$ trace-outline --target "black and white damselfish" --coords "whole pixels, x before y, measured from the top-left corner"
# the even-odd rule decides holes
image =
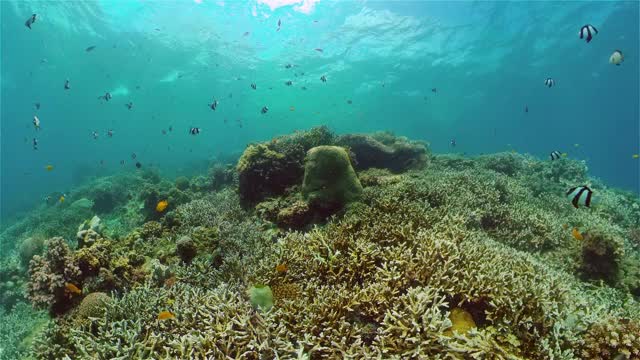
[[[555,85],[555,80],[551,78],[546,78],[544,84],[550,88]]]
[[[587,24],[583,26],[582,26],[579,32],[579,35],[580,39],[585,39],[588,44],[598,32],[598,31],[593,25]]]
[[[592,200],[593,192],[588,186],[584,185],[585,186],[574,187],[570,188],[566,193],[567,197],[571,200],[572,204],[576,209],[580,206],[590,207]]]
[[[558,151],[552,151],[550,154],[550,160],[557,160],[561,158],[562,154]]]

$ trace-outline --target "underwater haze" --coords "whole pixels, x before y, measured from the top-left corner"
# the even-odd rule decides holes
[[[615,1],[136,0],[60,1],[0,1],[0,360],[101,359],[343,359],[640,360],[640,1]]]
[[[2,218],[32,207],[53,191],[65,192],[88,176],[135,170],[132,152],[144,167],[152,166],[167,174],[180,174],[222,154],[240,153],[247,143],[314,126],[327,125],[338,133],[386,130],[430,142],[434,152],[457,152],[469,155],[512,150],[545,158],[555,150],[586,161],[591,173],[612,186],[639,191],[639,160],[632,157],[639,152],[638,2],[483,2],[258,0],[254,1],[202,1],[2,1],[2,183]],[[584,24],[593,24],[600,31],[589,44],[577,37]],[[623,50],[625,62],[615,67],[607,59],[615,49]],[[23,23],[33,12],[39,15],[31,30]],[[36,132],[31,120],[37,114],[42,128]],[[201,128],[200,136],[189,136],[191,126]],[[108,103],[97,98],[109,91],[113,97]],[[543,83],[549,76],[556,81],[551,89]],[[215,98],[220,103],[214,112],[208,106]],[[33,150],[32,139],[37,137],[38,151]],[[264,105],[270,109],[266,115],[259,112]],[[43,170],[48,164],[55,166],[51,172]],[[66,78],[71,89],[63,89]],[[124,105],[133,101],[132,110]],[[453,138],[458,146],[449,147]]]

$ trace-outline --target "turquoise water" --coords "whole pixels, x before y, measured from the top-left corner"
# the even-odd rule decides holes
[[[469,2],[270,0],[247,1],[182,1],[2,2],[1,216],[5,218],[35,205],[50,191],[66,192],[88,176],[137,171],[133,162],[158,169],[166,176],[189,174],[205,168],[210,160],[239,153],[249,142],[266,140],[275,135],[324,124],[339,133],[385,130],[430,142],[433,151],[473,154],[513,150],[543,157],[556,150],[587,161],[591,173],[612,186],[639,191],[639,161],[631,156],[639,152],[638,2]],[[592,24],[600,31],[590,43],[580,40],[577,33],[584,24]],[[610,65],[607,58],[617,48],[626,56],[622,66]],[[24,24],[33,12],[38,16],[30,31]],[[42,128],[36,132],[31,120],[37,114]],[[114,96],[108,103],[97,98],[108,91]],[[199,136],[188,135],[190,127],[202,128]],[[543,84],[548,76],[557,82],[551,89]],[[214,97],[220,102],[215,112],[208,107]],[[39,142],[37,152],[31,147],[34,136]],[[66,78],[72,87],[63,89]],[[458,146],[448,145],[454,137]],[[267,115],[259,110],[268,105]],[[112,128],[112,139],[105,133]],[[131,111],[124,105],[133,102]]]

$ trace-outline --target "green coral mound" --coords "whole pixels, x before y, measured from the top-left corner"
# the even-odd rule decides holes
[[[261,285],[253,285],[248,291],[249,298],[251,303],[254,308],[258,308],[264,311],[269,311],[273,306],[273,294],[271,289],[269,286]]]
[[[343,148],[335,146],[320,146],[312,148],[308,152],[305,161],[305,170],[302,191],[309,202],[313,207],[325,210],[337,209],[341,208],[346,204],[355,200],[362,194],[362,187],[350,162],[348,154]]]

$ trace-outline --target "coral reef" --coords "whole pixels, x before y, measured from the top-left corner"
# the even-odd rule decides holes
[[[357,169],[384,168],[396,173],[419,168],[424,167],[428,161],[428,151],[425,143],[416,141],[411,141],[405,137],[398,137],[388,132],[381,132],[370,135],[358,134],[351,134],[340,136],[336,141],[337,145],[343,146],[349,149],[355,154],[356,162],[355,166]]]
[[[102,216],[101,234],[72,251],[59,236],[48,241],[42,256],[38,246],[25,245],[25,254],[34,254],[30,269],[29,298],[35,305],[49,308],[56,316],[34,341],[33,357],[40,359],[175,358],[446,359],[640,359],[640,261],[640,200],[634,195],[611,189],[588,177],[584,163],[566,157],[552,162],[512,152],[470,158],[457,155],[430,155],[425,145],[386,133],[336,137],[323,127],[248,146],[238,164],[238,192],[229,168],[219,167],[205,176],[192,178],[187,187],[164,179],[154,172],[143,172],[129,179],[139,190],[127,190],[127,200]],[[82,202],[71,216],[66,203],[42,208],[44,214],[57,207],[59,215],[44,216],[45,231],[24,230],[36,220],[21,221],[2,232],[2,243],[46,234],[59,225],[75,232],[77,224],[95,215],[85,199],[91,198],[89,190],[69,196]],[[574,208],[564,195],[567,187],[588,183],[599,199],[591,208]],[[10,263],[0,262],[0,288],[21,288],[18,257]],[[316,212],[317,198],[340,204],[339,214],[325,219]],[[2,353],[26,354],[0,324],[0,339],[10,338]],[[125,233],[114,237],[111,227],[130,214],[136,221],[120,224]],[[170,205],[161,215],[154,212],[158,200],[167,198]],[[326,150],[331,167],[315,157]],[[357,189],[345,193],[342,179]],[[347,138],[367,150],[340,142]],[[24,304],[12,298],[19,312]]]
[[[182,236],[176,243],[176,251],[181,260],[185,263],[189,263],[196,257],[198,249],[197,248],[197,244],[188,236]]]
[[[35,307],[47,309],[54,314],[62,313],[72,305],[71,297],[66,290],[66,284],[80,284],[79,280],[82,274],[78,266],[74,263],[71,251],[68,245],[64,239],[60,237],[55,237],[48,240],[45,245],[46,249],[44,256],[35,255],[31,261],[29,268],[28,298]]]
[[[302,188],[303,193],[311,206],[319,211],[325,212],[329,213],[341,208],[346,204],[357,199],[362,194],[362,187],[352,167],[347,153],[343,148],[335,146],[319,146],[309,150],[305,159],[305,170]]]
[[[0,260],[0,309],[4,308],[8,310],[12,308],[17,303],[24,300],[24,294],[26,286],[26,282],[23,273],[23,267],[18,262],[16,257],[2,257]]]
[[[283,194],[288,187],[301,184],[304,172],[304,158],[307,151],[314,147],[322,145],[332,145],[335,136],[325,127],[318,127],[305,132],[301,132],[276,138],[267,143],[249,145],[245,150],[236,167],[238,173],[240,198],[242,204],[251,206],[269,197]]]
[[[27,304],[23,303],[19,303],[7,312],[0,306],[0,360],[4,360],[25,359],[30,358],[32,351],[32,342],[39,331],[47,324],[48,320],[45,311],[35,311]]]

